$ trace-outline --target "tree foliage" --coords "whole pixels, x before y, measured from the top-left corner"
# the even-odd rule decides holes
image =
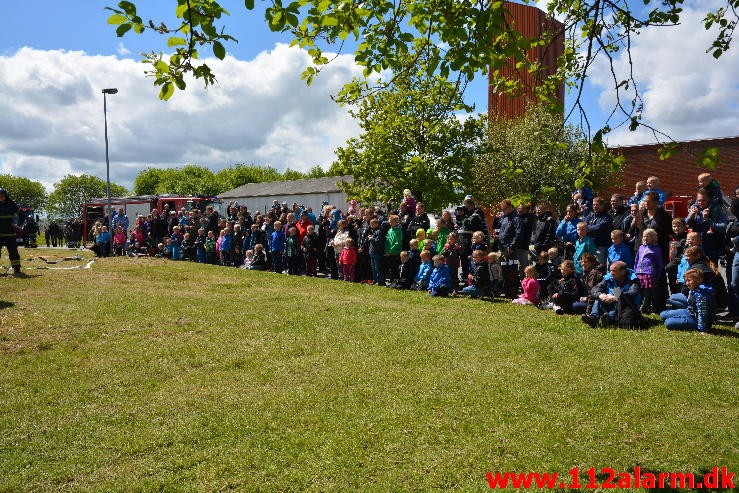
[[[47,210],[51,215],[59,217],[79,217],[82,205],[93,198],[107,197],[107,185],[106,181],[94,176],[84,174],[79,176],[71,175],[67,175],[58,182],[54,184],[54,189],[49,196]],[[127,189],[119,185],[111,183],[111,196],[124,196],[129,193]]]
[[[134,193],[138,195],[159,194],[204,195],[213,196],[249,183],[255,183],[312,178],[317,178],[329,176],[320,166],[315,166],[305,173],[288,168],[282,173],[270,166],[237,164],[223,169],[215,173],[206,168],[192,164],[179,168],[148,168],[140,172],[134,180]]]
[[[575,187],[588,186],[597,191],[602,191],[613,184],[624,163],[624,159],[611,157],[602,146],[597,145],[589,148],[587,139],[581,129],[570,125],[564,125],[562,117],[553,115],[540,107],[533,107],[520,119],[492,122],[489,128],[489,147],[486,153],[477,158],[473,168],[473,193],[482,203],[493,206],[506,198],[512,198],[515,203],[535,201],[545,201],[561,208],[571,200],[571,192]]]
[[[0,174],[0,188],[6,189],[14,201],[20,205],[31,207],[37,210],[43,210],[48,200],[48,196],[44,187],[40,182],[34,181],[24,177],[20,177],[7,174]]]
[[[238,164],[225,168],[216,173],[216,179],[221,193],[238,187],[248,183],[257,183],[277,181],[283,180],[281,173],[274,168],[269,166],[264,166]]]
[[[410,189],[427,204],[428,210],[437,210],[451,203],[459,202],[464,195],[464,188],[470,177],[470,166],[484,139],[485,117],[459,119],[451,109],[465,109],[460,103],[458,90],[456,86],[437,76],[428,76],[424,69],[397,79],[391,88],[368,96],[352,114],[357,119],[363,133],[358,137],[350,139],[345,146],[336,150],[337,160],[331,168],[334,173],[353,175],[353,182],[339,184],[348,196],[364,202],[384,201],[402,196],[404,188]]]

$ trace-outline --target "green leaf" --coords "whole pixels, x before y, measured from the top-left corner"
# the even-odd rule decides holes
[[[140,34],[144,32],[145,28],[143,25],[144,24],[134,24],[133,29],[136,34]]]
[[[187,41],[183,38],[175,37],[169,37],[168,42],[168,47],[180,46],[187,45]]]
[[[163,85],[159,95],[159,99],[167,101],[166,100],[170,99],[174,92],[174,86],[170,83],[168,82]]]
[[[117,5],[121,8],[130,16],[132,17],[136,15],[136,6],[132,3],[128,1],[122,1]]]
[[[116,33],[118,37],[123,37],[125,33],[129,31],[132,27],[133,26],[129,23],[124,23],[126,24],[122,24],[116,29]]]
[[[185,15],[184,14],[188,9],[188,5],[187,3],[183,3],[176,8],[176,16],[177,18],[181,18]]]
[[[169,72],[169,65],[165,62],[162,60],[158,60],[154,65],[157,71],[166,73]]]
[[[221,60],[223,60],[226,54],[226,51],[224,46],[218,41],[214,41],[213,44],[213,52],[216,57]]]
[[[248,10],[253,10],[255,5],[254,0],[245,0],[245,8]]]
[[[126,16],[118,14],[112,14],[108,19],[107,23],[113,25],[118,25],[128,21],[128,19]]]

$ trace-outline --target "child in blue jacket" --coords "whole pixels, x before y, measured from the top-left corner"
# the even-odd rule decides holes
[[[444,296],[448,295],[451,289],[451,277],[449,268],[442,255],[435,255],[433,258],[433,262],[434,268],[431,274],[428,287],[428,291],[431,296]]]

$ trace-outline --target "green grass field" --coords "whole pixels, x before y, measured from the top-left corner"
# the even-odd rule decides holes
[[[0,390],[0,491],[405,491],[487,491],[486,471],[567,471],[573,467],[703,472],[718,464],[739,473],[739,333],[724,325],[711,336],[669,332],[659,325],[645,331],[591,329],[575,318],[506,303],[459,299],[431,299],[427,295],[354,284],[151,259],[111,259],[97,260],[89,270],[33,270],[46,264],[24,261],[25,277],[0,277],[0,353],[2,372]],[[22,258],[51,252],[21,250]]]

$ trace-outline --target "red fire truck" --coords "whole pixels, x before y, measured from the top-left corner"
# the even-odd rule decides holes
[[[209,205],[218,206],[222,201],[216,197],[202,196],[185,196],[173,194],[166,194],[162,195],[147,195],[120,197],[111,197],[111,205],[114,211],[123,208],[131,224],[135,223],[137,215],[147,216],[154,209],[162,211],[165,205],[169,205],[169,210],[178,211],[183,207],[187,210],[198,209],[202,211]],[[83,241],[88,241],[88,234],[94,223],[99,219],[105,220],[107,213],[107,198],[95,198],[82,205]]]

